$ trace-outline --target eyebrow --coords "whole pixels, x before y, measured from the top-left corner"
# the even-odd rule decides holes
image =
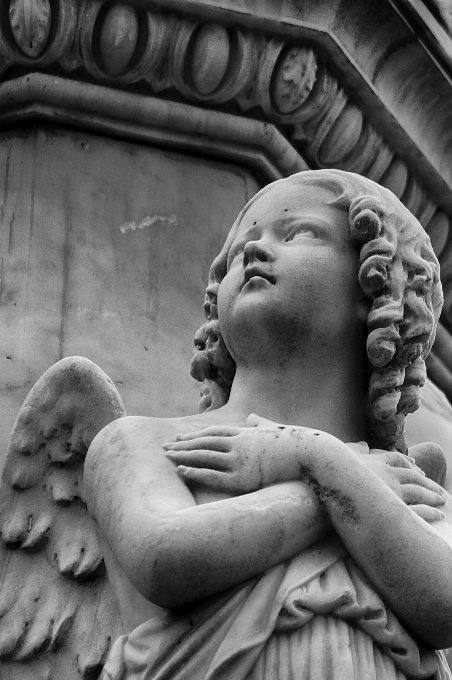
[[[278,228],[308,227],[313,227],[319,230],[323,237],[327,237],[331,236],[331,223],[326,219],[316,214],[304,213],[301,214],[295,213],[286,216],[284,215],[273,222],[272,226]],[[230,260],[231,252],[233,252],[235,247],[239,246],[259,235],[260,231],[259,224],[255,224],[241,234],[236,236],[230,247],[228,255],[228,263]]]
[[[293,226],[313,226],[318,228],[324,232],[329,231],[331,227],[331,223],[327,220],[316,214],[304,214],[293,213],[286,216],[284,215],[274,221],[272,226],[280,227]],[[252,226],[241,234],[236,236],[236,240],[241,242],[244,238],[248,240],[253,238],[255,234],[259,236],[260,230],[260,226],[257,224]]]
[[[286,226],[294,227],[298,226],[303,227],[316,227],[322,234],[326,236],[330,233],[331,227],[331,223],[327,220],[320,216],[315,214],[307,214],[305,213],[301,214],[293,213],[289,216],[280,218],[276,223],[277,226],[285,227]]]
[[[260,227],[256,224],[254,224],[254,225],[242,233],[237,235],[234,239],[233,244],[238,241],[240,242],[245,238],[248,240],[252,239],[255,235],[259,235],[260,231]]]

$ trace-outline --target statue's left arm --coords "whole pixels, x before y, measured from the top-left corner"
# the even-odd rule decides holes
[[[436,648],[445,648],[452,646],[452,497],[444,490],[443,495],[445,502],[440,508],[444,517],[430,524],[420,517],[371,469],[361,457],[344,445],[340,457],[327,446],[317,455],[305,455],[304,465],[334,527],[355,560],[385,600],[413,633],[424,642]]]

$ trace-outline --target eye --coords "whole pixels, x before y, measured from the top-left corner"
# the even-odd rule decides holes
[[[289,232],[289,234],[285,237],[284,241],[287,242],[300,239],[301,238],[318,238],[318,236],[314,229],[307,227],[297,227]]]

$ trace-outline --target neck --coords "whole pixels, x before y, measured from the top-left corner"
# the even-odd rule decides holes
[[[318,356],[291,361],[283,366],[269,363],[242,366],[238,365],[228,404],[224,408],[236,419],[244,420],[251,413],[282,423],[316,428],[327,432],[346,442],[363,440],[367,438],[365,411],[366,400],[365,389],[365,363],[356,360],[357,354],[350,351],[348,359],[342,355],[339,360]]]

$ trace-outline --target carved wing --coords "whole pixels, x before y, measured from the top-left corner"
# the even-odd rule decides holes
[[[10,439],[0,484],[0,616],[0,676],[6,680],[92,680],[98,676],[112,640],[121,633],[118,611],[106,574],[94,525],[84,504],[82,483],[84,459],[90,443],[100,429],[125,413],[120,397],[111,380],[92,362],[79,356],[62,360],[49,369],[35,384],[21,408]]]

